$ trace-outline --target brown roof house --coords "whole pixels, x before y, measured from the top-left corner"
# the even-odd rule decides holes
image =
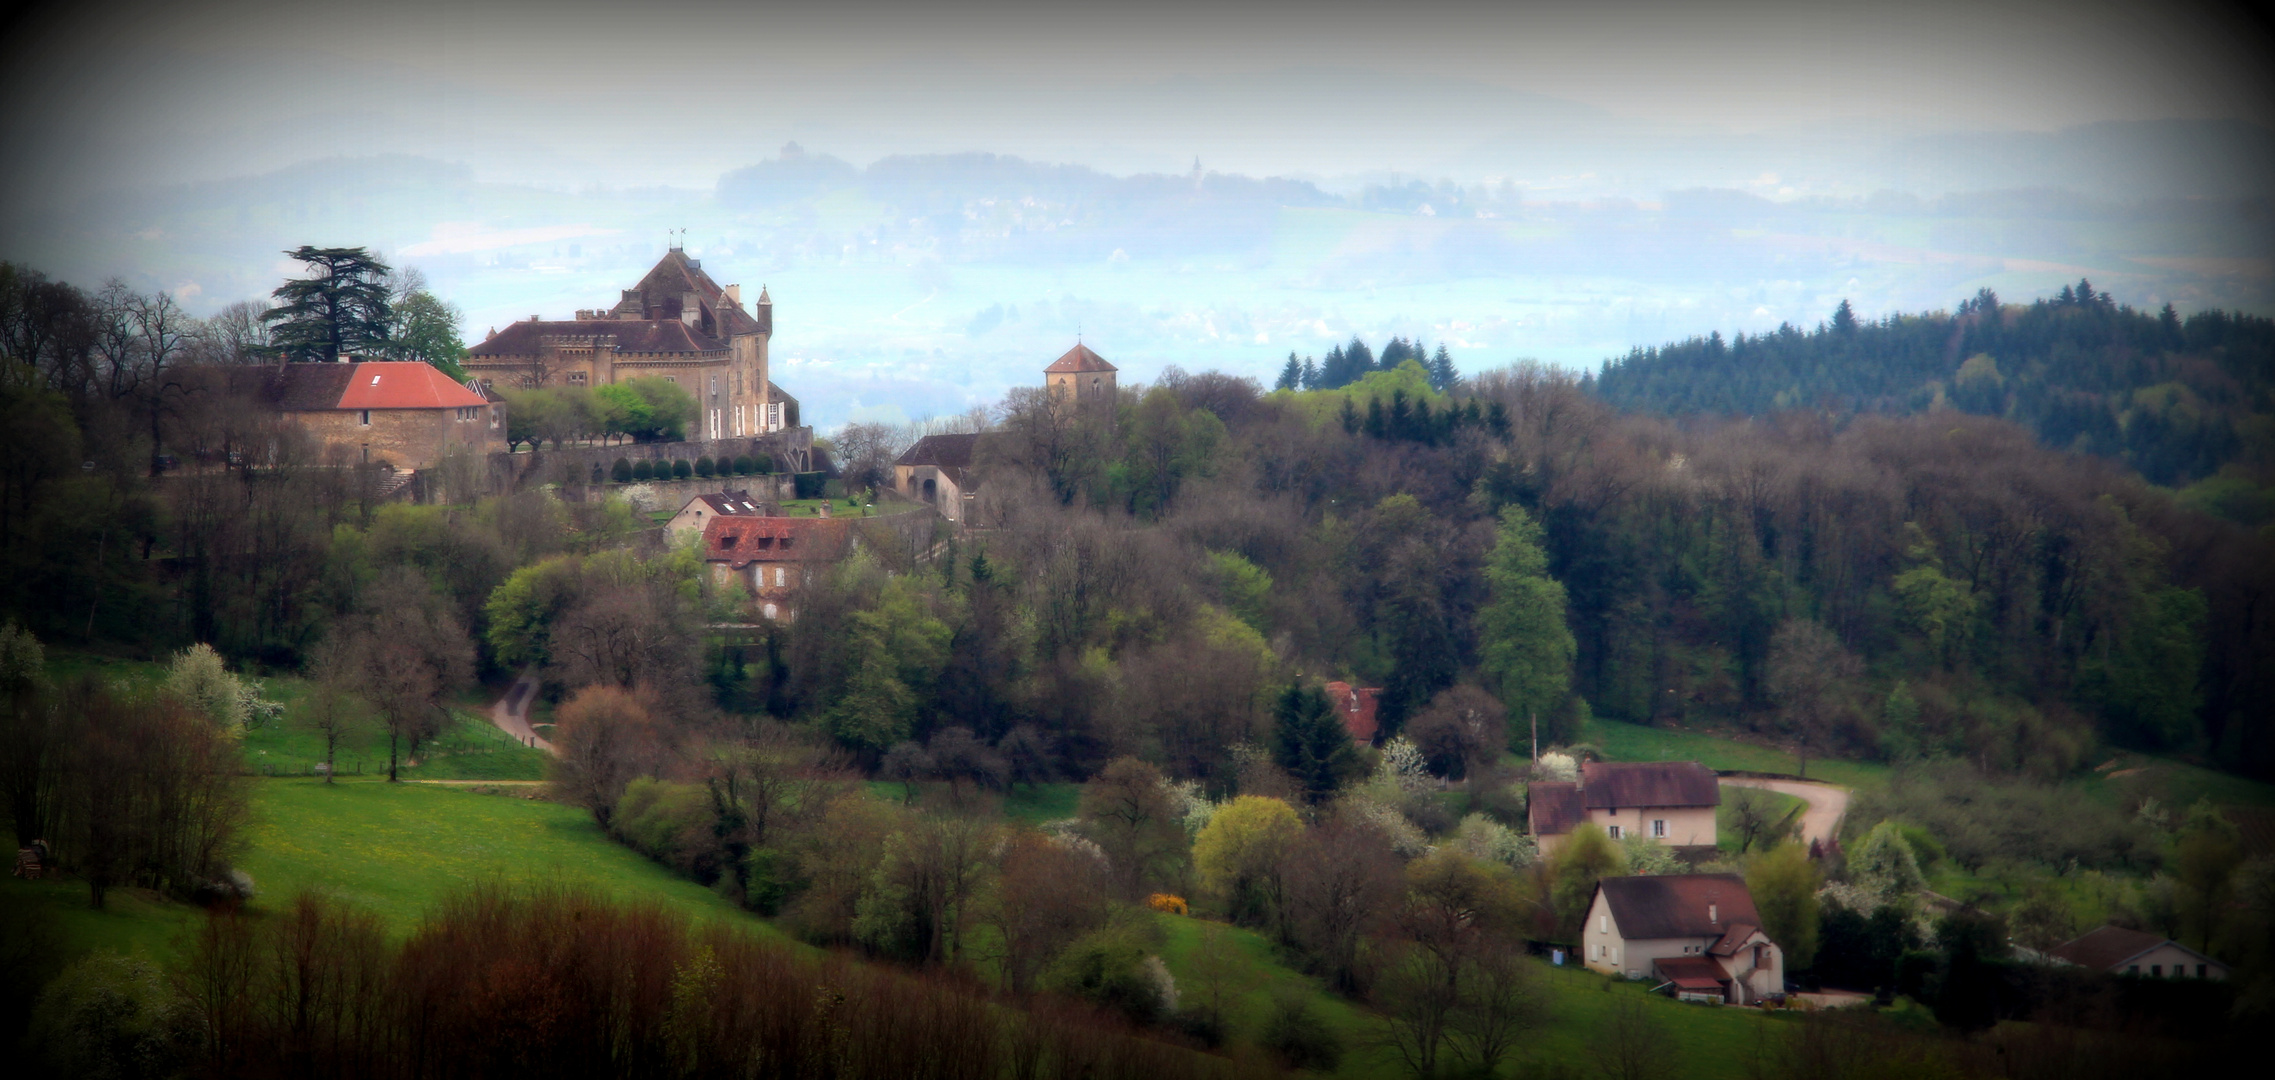
[[[720,285],[681,249],[674,246],[614,307],[577,311],[574,320],[544,320],[536,316],[512,324],[472,347],[462,366],[484,384],[535,386],[603,385],[640,377],[662,377],[675,383],[698,399],[698,417],[690,438],[704,440],[752,436],[796,426],[796,401],[773,392],[768,365],[772,305],[763,287],[751,311],[743,307],[740,285]]]
[[[344,463],[381,463],[412,471],[429,468],[451,453],[482,454],[505,451],[505,407],[422,362],[353,361],[341,363],[302,362],[212,370],[227,382],[227,388],[300,423],[326,447],[327,458]]]
[[[1717,774],[1696,762],[1621,763],[1589,762],[1582,765],[1579,782],[1545,781],[1530,785],[1529,825],[1544,858],[1581,821],[1594,821],[1614,839],[1637,834],[1672,847],[1709,849],[1717,845],[1715,817],[1720,798]]]
[[[926,435],[896,459],[893,466],[895,488],[903,494],[933,506],[951,522],[962,524],[967,515],[967,501],[976,495],[977,479],[971,470],[980,443],[985,436],[974,433]]]
[[[855,549],[853,522],[843,519],[737,515],[711,516],[704,529],[705,558],[716,583],[739,581],[754,599],[759,614],[770,621],[794,619],[797,591],[812,584]]]
[[[2106,925],[2050,950],[2047,955],[2062,962],[2112,974],[2153,978],[2190,978],[2224,980],[2230,976],[2226,964],[2156,934]]]
[[[760,516],[767,513],[766,505],[752,499],[748,490],[700,494],[694,495],[666,525],[666,535],[675,544],[688,535],[702,535],[710,518],[724,516]]]
[[[1380,688],[1356,688],[1345,682],[1336,681],[1325,684],[1325,691],[1354,742],[1371,745],[1379,731],[1378,710]]]
[[[1589,969],[1634,979],[1650,978],[1680,998],[1746,1005],[1785,993],[1782,951],[1760,928],[1760,918],[1743,878],[1734,874],[1608,877],[1599,883],[1582,929],[1582,961]]]
[[[1044,369],[1046,387],[1054,401],[1088,407],[1108,407],[1115,401],[1117,369],[1093,351],[1079,343]]]

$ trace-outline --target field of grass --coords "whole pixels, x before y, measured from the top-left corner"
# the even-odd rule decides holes
[[[1656,728],[1597,718],[1592,721],[1582,738],[1600,748],[1608,760],[1625,761],[1694,760],[1716,770],[1739,770],[1794,774],[1800,764],[1793,753],[1713,733]],[[1883,765],[1812,757],[1808,764],[1808,778],[1853,787],[1877,786],[1885,781],[1890,769]]]
[[[454,711],[452,725],[438,737],[423,744],[416,764],[398,771],[406,779],[542,780],[546,752],[524,746],[480,716]],[[263,776],[306,776],[325,758],[321,737],[291,722],[289,710],[287,721],[247,732],[244,742],[249,767]],[[385,732],[371,729],[343,742],[335,758],[341,776],[384,776],[387,759]]]
[[[255,799],[256,820],[241,867],[253,876],[261,893],[256,908],[280,902],[305,888],[319,888],[378,913],[400,930],[412,926],[436,901],[474,883],[586,887],[614,897],[658,902],[699,919],[734,918],[761,925],[729,901],[610,840],[584,812],[546,801],[479,794],[444,786],[347,779],[328,786],[313,778],[261,780]]]
[[[1679,1075],[1710,1080],[1746,1077],[1748,1056],[1764,1026],[1782,1022],[1774,1015],[1751,1010],[1686,1004],[1648,994],[1646,984],[1611,979],[1574,967],[1558,968],[1539,964],[1548,994],[1547,1024],[1523,1040],[1508,1073],[1531,1063],[1584,1071],[1589,1061],[1588,1042],[1602,1031],[1612,1006],[1626,996],[1645,1000],[1648,1015],[1659,1025],[1666,1059],[1686,1062]],[[1371,1011],[1325,992],[1317,982],[1277,963],[1269,943],[1253,932],[1191,918],[1159,914],[1165,940],[1162,955],[1188,1004],[1207,994],[1196,960],[1212,935],[1232,957],[1225,980],[1228,1018],[1234,1040],[1252,1039],[1279,994],[1300,995],[1343,1038],[1346,1056],[1334,1076],[1388,1080],[1410,1075],[1391,1048],[1378,1044],[1378,1020]]]

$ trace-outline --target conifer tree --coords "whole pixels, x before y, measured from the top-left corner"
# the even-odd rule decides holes
[[[391,268],[363,248],[318,248],[305,245],[286,254],[315,270],[313,277],[289,280],[271,293],[279,303],[261,316],[270,323],[272,348],[289,360],[335,362],[347,354],[382,350],[386,345],[391,318],[388,278]]]
[[[1566,587],[1549,575],[1539,526],[1521,506],[1511,505],[1502,512],[1498,538],[1485,570],[1491,598],[1478,617],[1481,658],[1485,671],[1494,679],[1496,695],[1509,707],[1512,721],[1522,725],[1530,715],[1546,713],[1562,704],[1568,690],[1576,643],[1566,624]]]
[[[1311,802],[1323,800],[1359,771],[1361,765],[1352,739],[1337,715],[1332,704],[1322,687],[1291,683],[1275,705],[1274,762],[1291,774]]]
[[[1441,341],[1429,362],[1430,383],[1433,388],[1442,393],[1450,392],[1459,377],[1446,346]]]
[[[1303,364],[1292,350],[1275,384],[1275,390],[1294,390],[1300,388],[1304,373]]]

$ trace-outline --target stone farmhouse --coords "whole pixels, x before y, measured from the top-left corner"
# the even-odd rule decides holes
[[[682,249],[674,247],[612,307],[577,311],[573,320],[545,320],[535,316],[495,332],[471,348],[463,367],[484,385],[537,386],[599,386],[642,377],[664,377],[696,397],[699,415],[691,439],[712,440],[761,435],[798,425],[797,404],[769,381],[768,347],[772,331],[772,302],[762,287],[753,310],[743,308],[740,285],[719,285]]]
[[[755,600],[759,614],[771,621],[793,619],[797,593],[853,551],[855,540],[851,521],[827,517],[803,518],[733,514],[712,516],[704,527],[704,555],[714,581],[721,585],[739,582]]]
[[[406,472],[428,469],[450,454],[482,455],[505,452],[505,407],[422,362],[353,361],[342,363],[291,363],[212,370],[227,382],[227,390],[299,423],[324,446],[327,460],[341,464],[384,464]]]
[[[2057,961],[2115,975],[2165,979],[2187,978],[2225,980],[2229,975],[2228,966],[2215,959],[2156,934],[2106,925],[2050,950],[2047,955]]]
[[[762,516],[768,513],[767,505],[752,498],[748,490],[698,494],[690,498],[666,524],[666,536],[674,545],[688,535],[702,535],[710,519],[725,516]]]
[[[1717,774],[1696,762],[1617,763],[1589,762],[1582,765],[1579,782],[1545,781],[1530,785],[1528,816],[1530,828],[1545,858],[1578,823],[1592,820],[1614,839],[1639,834],[1670,847],[1711,850],[1717,843],[1715,814],[1721,798]]]
[[[894,463],[894,487],[900,493],[931,505],[951,522],[962,524],[968,513],[966,501],[976,496],[976,477],[970,472],[983,435],[975,433],[927,435],[900,455]]]
[[[1607,877],[1598,884],[1582,930],[1583,963],[1591,970],[1632,978],[1650,978],[1683,999],[1749,1005],[1785,992],[1782,949],[1761,930],[1760,917],[1743,878],[1734,874]]]

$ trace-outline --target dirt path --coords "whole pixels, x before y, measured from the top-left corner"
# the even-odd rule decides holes
[[[529,708],[538,690],[538,681],[525,671],[492,707],[490,715],[495,726],[523,743],[557,755],[558,751],[550,742],[536,735],[528,721]]]
[[[1725,777],[1720,780],[1721,785],[1765,789],[1800,798],[1808,804],[1802,818],[1804,842],[1825,842],[1833,838],[1848,807],[1851,795],[1849,789],[1835,785],[1808,781],[1731,777]]]

